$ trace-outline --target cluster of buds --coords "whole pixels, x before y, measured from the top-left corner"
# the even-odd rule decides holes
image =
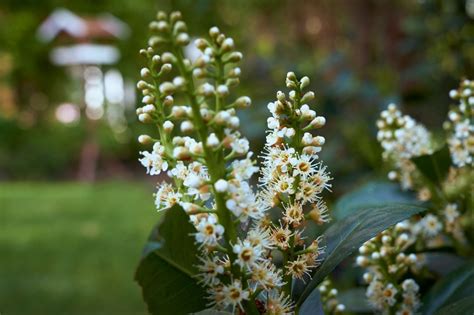
[[[286,80],[286,86],[291,89],[288,99],[282,91],[277,92],[277,100],[268,104],[268,108],[272,115],[267,121],[269,129],[263,159],[260,181],[261,190],[259,196],[260,208],[268,210],[279,207],[281,213],[279,223],[272,224],[271,237],[283,257],[288,293],[293,279],[305,279],[310,276],[311,271],[318,266],[322,250],[319,237],[310,244],[305,244],[302,233],[308,219],[320,225],[328,221],[327,207],[320,194],[325,190],[330,188],[330,177],[317,155],[324,143],[324,138],[320,136],[315,136],[310,132],[321,127],[325,124],[325,118],[316,114],[307,103],[314,99],[314,92],[303,92],[309,84],[309,77],[304,77],[298,80],[293,72],[288,72]]]
[[[377,122],[377,126],[379,130],[377,134],[377,139],[380,143],[383,149],[383,158],[393,164],[394,168],[388,175],[389,179],[400,181],[403,189],[412,189],[416,179],[416,168],[410,160],[410,158],[430,153],[432,152],[431,141],[431,136],[424,126],[418,123],[408,115],[403,115],[395,104],[390,104],[387,109],[381,112],[380,118]]]
[[[324,314],[331,315],[338,315],[342,314],[346,309],[345,305],[339,302],[337,296],[338,298],[338,292],[336,288],[334,288],[332,281],[326,278],[318,287],[323,305]]]
[[[398,224],[394,228],[390,228],[362,246],[357,261],[358,265],[369,270],[363,277],[368,283],[367,295],[371,303],[379,310],[389,310],[403,314],[413,314],[420,303],[417,296],[418,286],[414,279],[406,279],[408,270],[416,277],[423,277],[418,271],[423,265],[423,259],[411,252],[414,248],[418,252],[444,247],[452,247],[460,255],[469,244],[464,233],[470,228],[468,216],[472,215],[465,200],[472,188],[468,183],[472,178],[473,109],[474,97],[471,91],[474,85],[470,80],[463,80],[459,89],[449,92],[452,98],[459,101],[459,106],[452,109],[444,126],[448,130],[447,141],[451,152],[452,162],[448,178],[441,183],[427,186],[426,180],[421,177],[410,158],[433,152],[431,137],[429,132],[412,118],[403,114],[392,104],[383,112],[377,123],[379,130],[377,137],[383,148],[383,158],[396,169],[387,176],[393,180],[398,180],[402,188],[416,190],[419,201],[431,201],[432,205],[431,209],[421,217],[416,217]]]
[[[449,146],[454,165],[458,167],[474,167],[474,81],[469,80],[462,80],[460,86],[457,90],[451,90],[449,94],[452,99],[459,103],[451,109],[448,114],[448,119],[443,126],[448,130],[449,134],[447,141]]]
[[[356,260],[357,265],[366,269],[363,277],[368,286],[366,294],[370,303],[376,310],[386,314],[415,314],[419,304],[418,286],[414,280],[408,278],[408,272],[415,274],[419,273],[423,261],[415,253],[407,254],[405,252],[410,246],[416,242],[416,237],[411,230],[411,225],[408,221],[404,221],[374,237],[359,248],[359,255]]]
[[[309,132],[325,125],[325,119],[314,112],[306,103],[314,98],[314,92],[301,93],[309,83],[307,76],[298,81],[293,73],[288,73],[287,86],[292,89],[289,101],[281,91],[277,94],[278,101],[269,105],[274,121],[268,120],[273,133],[268,137],[267,150],[261,182],[265,187],[263,193],[255,193],[249,180],[259,170],[252,159],[248,140],[238,132],[240,122],[235,110],[249,107],[252,101],[246,96],[232,98],[231,88],[239,84],[240,68],[235,65],[242,59],[242,54],[235,50],[234,41],[214,27],[210,29],[208,38],[200,38],[193,42],[200,54],[194,61],[185,57],[185,46],[190,45],[190,37],[179,12],[168,14],[160,12],[150,26],[151,36],[147,48],[140,51],[149,64],[140,71],[142,80],[136,85],[143,95],[143,106],[136,111],[140,122],[157,125],[158,139],[148,135],[140,135],[139,143],[152,146],[152,150],[140,152],[140,161],[150,175],[166,173],[173,183],[160,182],[155,195],[155,207],[160,211],[179,205],[188,215],[196,230],[194,237],[200,251],[197,279],[207,290],[210,304],[217,308],[238,313],[292,314],[294,304],[291,298],[291,283],[294,278],[302,278],[318,265],[321,250],[319,238],[306,245],[301,235],[305,220],[309,218],[320,224],[328,221],[327,208],[319,194],[330,186],[330,178],[317,155],[325,139],[319,135],[315,137]],[[272,223],[266,211],[280,205],[284,214],[279,224]],[[285,257],[284,266],[278,266],[273,260],[275,251],[280,251]]]

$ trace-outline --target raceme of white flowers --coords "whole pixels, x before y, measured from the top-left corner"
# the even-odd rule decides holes
[[[216,26],[210,29],[208,38],[199,38],[192,43],[179,12],[168,14],[159,12],[155,21],[150,23],[151,36],[147,48],[140,51],[149,64],[141,70],[142,80],[136,85],[143,95],[144,106],[137,110],[138,119],[143,123],[157,125],[158,137],[147,135],[139,136],[139,143],[152,146],[152,151],[142,151],[140,161],[150,175],[167,174],[172,181],[159,183],[155,196],[156,207],[160,212],[179,204],[189,216],[189,220],[196,227],[195,240],[200,249],[198,282],[207,289],[210,306],[238,313],[245,310],[250,314],[256,313],[257,306],[268,314],[293,314],[293,302],[290,297],[293,279],[308,280],[311,273],[320,263],[321,239],[305,240],[301,234],[308,220],[322,225],[329,220],[328,209],[320,194],[331,187],[329,174],[318,156],[326,139],[312,133],[325,124],[325,118],[316,114],[309,104],[314,98],[314,93],[304,91],[309,84],[309,77],[298,78],[291,72],[287,74],[286,85],[290,90],[287,97],[283,92],[277,92],[277,100],[268,104],[271,115],[268,119],[268,132],[261,170],[256,166],[255,156],[249,149],[249,141],[238,132],[240,122],[235,110],[249,107],[252,101],[246,96],[234,97],[233,88],[239,84],[240,69],[237,65],[243,55],[236,50],[233,39],[225,36]],[[185,57],[185,47],[194,44],[201,53],[194,61]],[[256,173],[260,174],[258,189],[250,184],[250,180]],[[279,212],[279,220],[271,221],[269,211]],[[274,257],[280,257],[281,262],[276,263]]]
[[[398,181],[402,189],[416,190],[419,201],[430,201],[434,205],[426,214],[401,222],[370,240],[359,248],[359,255],[356,260],[357,265],[366,269],[364,279],[368,285],[366,293],[369,301],[375,309],[384,314],[416,314],[420,304],[418,279],[423,279],[426,258],[420,252],[441,247],[450,247],[461,256],[468,244],[464,233],[473,228],[470,221],[465,219],[470,215],[466,199],[468,194],[473,192],[471,184],[474,173],[472,160],[473,146],[474,117],[473,113],[474,99],[472,92],[474,82],[463,80],[459,89],[450,92],[450,97],[460,102],[449,111],[448,120],[444,125],[447,132],[446,139],[451,155],[452,163],[448,177],[439,189],[427,184],[410,159],[421,155],[434,153],[434,139],[426,128],[409,116],[402,114],[395,104],[391,104],[381,114],[377,124],[379,131],[377,137],[383,149],[383,159],[394,169],[388,173],[389,179]]]
[[[447,140],[454,164],[459,167],[468,166],[474,167],[474,81],[467,80],[463,80],[458,90],[454,90],[450,91],[450,96],[453,100],[458,101],[457,105],[452,107],[448,114],[448,119],[443,126],[449,131],[449,136]]]

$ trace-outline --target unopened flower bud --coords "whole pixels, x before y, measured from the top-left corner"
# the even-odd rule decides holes
[[[310,91],[305,94],[304,95],[301,100],[301,103],[307,103],[315,98],[315,96],[314,92]]]
[[[172,94],[175,90],[175,86],[170,82],[162,82],[164,83],[160,84],[159,89],[161,93],[167,95]]]
[[[167,133],[171,133],[174,127],[174,124],[170,121],[168,120],[163,123],[164,132],[165,131]]]
[[[373,279],[373,277],[372,273],[368,272],[367,272],[363,274],[363,278],[366,283],[370,283]]]
[[[227,52],[233,50],[235,47],[234,42],[232,38],[227,38],[223,41],[222,46],[222,51]]]
[[[325,117],[321,116],[317,116],[311,121],[310,125],[315,128],[319,128],[323,127],[326,123],[326,121]]]
[[[151,76],[151,73],[149,69],[147,68],[142,68],[140,72],[141,77],[143,78],[147,78]]]
[[[147,113],[143,113],[138,116],[138,119],[143,123],[151,123],[153,121],[151,116]]]
[[[173,156],[177,159],[183,160],[189,158],[189,152],[187,148],[180,146],[179,147],[175,147],[173,150]]]
[[[279,91],[277,93],[277,98],[280,102],[284,102],[286,98],[285,94],[283,92]]]
[[[220,143],[220,142],[218,138],[215,133],[211,133],[208,137],[206,143],[207,146],[213,148],[217,147]]]
[[[313,144],[317,146],[321,146],[325,144],[325,138],[321,136],[317,136],[313,138]]]
[[[153,104],[155,100],[153,96],[149,95],[145,95],[142,99],[142,102],[145,104]]]
[[[207,97],[212,96],[214,94],[215,90],[214,91],[214,86],[206,82],[202,86],[201,84],[200,90],[201,94]]]
[[[209,33],[210,37],[215,38],[220,34],[220,31],[218,27],[215,26],[210,28]]]
[[[153,139],[148,135],[140,135],[138,138],[138,142],[141,144],[145,145],[149,144],[153,142]]]
[[[239,108],[246,108],[250,106],[251,104],[251,99],[247,96],[241,96],[243,97],[239,97],[235,102],[235,105]]]
[[[218,96],[223,97],[227,96],[229,94],[229,90],[227,86],[225,85],[219,85],[217,88],[217,92]]]
[[[163,73],[169,73],[172,69],[172,65],[170,63],[166,63],[162,65],[161,68],[160,72]]]
[[[232,116],[228,121],[228,126],[232,129],[237,129],[240,125],[240,121],[238,117],[236,116]]]
[[[229,120],[231,116],[227,111],[221,111],[217,113],[215,117],[215,122],[220,125],[226,124]]]
[[[147,113],[148,114],[153,113],[156,109],[154,105],[149,104],[143,107],[142,108],[143,113]]]
[[[173,84],[178,88],[182,88],[186,83],[185,79],[182,77],[180,76],[178,76],[173,79]]]
[[[219,179],[214,185],[215,188],[217,192],[221,193],[226,192],[228,188],[228,184],[226,180],[222,179]]]
[[[357,256],[356,260],[356,264],[361,267],[367,267],[369,263],[368,259],[364,256]]]
[[[233,52],[223,60],[225,61],[223,62],[235,63],[240,62],[242,60],[243,56],[241,52]]]
[[[184,46],[189,44],[190,40],[189,36],[188,34],[183,32],[184,33],[180,33],[176,38],[176,42],[180,45]]]
[[[208,43],[204,39],[200,38],[196,40],[195,39],[194,43],[196,47],[202,51],[208,47]]]
[[[161,59],[163,63],[172,63],[176,62],[176,58],[172,53],[168,52],[163,52],[161,56]]]
[[[180,126],[181,132],[186,133],[192,132],[194,130],[194,126],[192,122],[190,121],[183,121]]]
[[[174,102],[174,98],[171,96],[169,95],[165,97],[163,101],[163,104],[166,106],[172,106]]]
[[[148,83],[146,81],[140,80],[137,84],[137,89],[142,90],[147,88],[148,87]]]
[[[310,83],[310,79],[306,76],[305,75],[302,79],[301,77],[300,84],[300,89],[303,89],[307,87]]]

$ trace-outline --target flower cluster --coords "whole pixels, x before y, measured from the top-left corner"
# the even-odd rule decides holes
[[[311,132],[325,125],[325,118],[316,114],[307,103],[314,99],[314,91],[304,92],[305,88],[309,85],[309,77],[304,77],[298,80],[293,72],[287,74],[286,83],[290,90],[288,98],[281,90],[276,94],[277,100],[268,104],[268,108],[272,115],[267,121],[269,130],[267,135],[260,180],[261,191],[259,195],[259,204],[262,209],[280,208],[281,218],[278,224],[272,224],[271,235],[277,249],[282,253],[283,257],[287,284],[291,285],[292,279],[304,279],[318,266],[322,250],[319,237],[306,247],[302,234],[307,219],[313,220],[318,224],[323,224],[329,220],[327,207],[321,196],[322,191],[330,188],[330,177],[323,163],[317,158],[325,139],[321,136],[314,136]]]
[[[199,38],[193,42],[200,54],[192,61],[185,54],[191,41],[179,11],[168,15],[159,11],[155,21],[150,23],[151,36],[147,48],[140,51],[149,64],[140,71],[142,79],[136,86],[142,92],[144,106],[136,109],[140,122],[157,125],[159,139],[148,135],[141,135],[138,141],[144,145],[153,145],[152,150],[140,152],[140,161],[150,175],[166,174],[172,182],[161,181],[154,196],[158,212],[177,205],[185,211],[196,230],[194,237],[200,251],[197,280],[207,289],[210,306],[238,314],[244,312],[251,314],[292,314],[294,304],[290,297],[292,280],[309,274],[318,264],[321,251],[319,238],[306,245],[301,234],[305,220],[309,218],[320,224],[328,221],[327,207],[319,194],[330,187],[328,173],[316,155],[325,141],[323,137],[311,135],[311,131],[324,125],[325,119],[314,112],[306,103],[314,98],[314,92],[301,92],[309,83],[307,76],[298,81],[293,73],[288,73],[287,86],[292,89],[289,101],[282,92],[277,93],[278,101],[269,105],[272,116],[267,122],[271,131],[268,136],[260,182],[263,187],[261,192],[256,193],[250,182],[251,177],[258,172],[248,141],[238,130],[240,121],[236,113],[237,109],[250,107],[251,101],[248,96],[234,97],[231,90],[239,83],[240,68],[235,65],[242,59],[242,54],[236,50],[233,39],[225,36],[216,26],[210,29],[208,38]],[[281,220],[276,224],[271,221],[268,211],[276,206],[282,210]],[[277,265],[273,259],[275,251],[280,251],[285,257],[283,266]]]
[[[377,122],[378,131],[377,138],[383,149],[383,158],[388,161],[392,162],[395,169],[388,174],[391,180],[399,180],[403,189],[412,189],[416,179],[416,168],[410,160],[410,158],[430,153],[432,152],[431,141],[431,136],[424,126],[418,123],[408,115],[403,115],[395,104],[390,104],[387,109],[381,112],[380,118]]]
[[[462,80],[460,87],[456,90],[450,91],[450,97],[454,100],[459,101],[458,105],[453,107],[448,114],[448,119],[445,123],[444,127],[449,131],[448,142],[453,162],[457,167],[474,166],[474,81],[466,80]]]
[[[419,201],[430,201],[432,206],[424,216],[417,216],[388,229],[359,248],[360,255],[357,259],[357,265],[367,269],[364,279],[368,284],[367,297],[375,308],[388,314],[415,314],[419,303],[418,293],[419,287],[416,281],[423,277],[420,271],[424,266],[423,256],[416,253],[443,247],[451,247],[459,254],[463,254],[469,243],[464,233],[473,227],[467,218],[473,214],[466,199],[472,189],[471,183],[473,174],[471,161],[473,132],[472,109],[469,100],[473,103],[470,90],[471,82],[464,79],[459,90],[450,91],[451,98],[460,100],[459,107],[453,108],[448,115],[449,120],[444,126],[448,130],[447,141],[451,153],[452,163],[447,177],[442,183],[431,183],[418,172],[416,166],[410,159],[422,155],[434,153],[434,142],[428,131],[411,117],[402,115],[395,105],[391,104],[387,110],[383,111],[377,125],[379,129],[378,138],[384,150],[383,158],[396,170],[389,172],[388,178],[398,180],[402,188],[416,191]],[[410,273],[414,278],[407,278]]]
[[[346,309],[345,305],[339,302],[337,298],[338,296],[338,291],[334,287],[332,281],[326,278],[318,287],[323,305],[324,314],[333,315],[339,315],[343,313]]]
[[[416,235],[412,234],[410,222],[405,221],[398,224],[394,227],[383,232],[369,241],[359,248],[359,255],[355,261],[359,266],[368,269],[363,277],[369,286],[366,293],[370,303],[375,309],[385,314],[415,314],[419,304],[418,286],[414,280],[408,277],[409,272],[417,274],[421,266],[421,260],[415,253],[405,254],[406,250],[416,242]]]

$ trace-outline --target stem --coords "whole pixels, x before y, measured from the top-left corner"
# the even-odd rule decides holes
[[[204,159],[208,168],[211,184],[219,180],[226,177],[226,167],[224,159],[224,148],[214,151],[205,145],[209,133],[208,128],[201,115],[200,108],[195,92],[194,80],[191,72],[187,70],[183,61],[184,56],[181,48],[173,43],[173,51],[177,58],[177,66],[180,73],[185,79],[186,83],[186,94],[190,102],[193,114],[193,122],[197,130],[198,139],[203,143]],[[215,200],[218,219],[224,227],[224,235],[226,240],[225,245],[228,255],[232,272],[237,277],[242,277],[242,284],[246,287],[245,275],[241,273],[239,267],[233,263],[236,259],[236,256],[231,245],[237,243],[237,235],[236,228],[232,220],[231,212],[227,208],[225,204],[224,194],[216,191],[213,184],[211,186]],[[216,130],[217,133],[222,134],[222,130]]]

